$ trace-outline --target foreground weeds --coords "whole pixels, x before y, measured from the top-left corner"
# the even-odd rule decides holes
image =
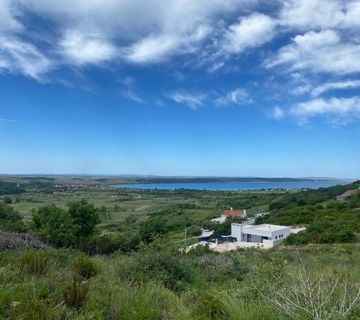
[[[22,252],[10,251],[0,253],[0,319],[56,319],[163,320],[280,320],[284,319],[351,320],[360,318],[359,304],[360,254],[357,245],[318,247],[284,248],[265,252],[246,250],[220,255],[207,252],[197,255],[182,255],[167,248],[162,251],[162,246],[168,247],[167,243],[158,243],[135,254],[98,257],[89,257],[73,251],[61,250],[46,252],[26,251]]]

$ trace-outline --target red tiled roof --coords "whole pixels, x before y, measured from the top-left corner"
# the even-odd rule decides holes
[[[246,210],[225,210],[223,213],[223,215],[228,216],[236,216],[245,217],[246,215]]]

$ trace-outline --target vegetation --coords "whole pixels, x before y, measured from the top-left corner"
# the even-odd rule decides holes
[[[102,187],[101,183],[90,179],[80,180],[61,178],[66,184],[55,178],[25,178],[10,181],[24,188],[25,192],[18,194],[6,194],[0,198],[0,228],[5,236],[16,235],[25,243],[35,235],[49,247],[37,245],[38,250],[9,249],[0,251],[0,319],[147,319],[193,319],[197,320],[286,319],[360,319],[360,252],[359,248],[360,218],[360,199],[358,194],[343,202],[336,201],[336,196],[349,189],[357,188],[360,184],[306,191],[288,191],[218,192],[187,190],[117,190]],[[231,222],[241,222],[241,219],[230,219],[223,224],[213,224],[208,222],[230,207],[247,210],[251,217],[260,212],[271,212],[257,219],[256,223],[270,223],[305,226],[307,230],[288,237],[286,245],[267,251],[247,249],[221,254],[212,253],[205,247],[200,247],[186,255],[178,249],[184,245],[185,229],[188,243],[195,242],[201,228],[214,229],[216,235],[229,234]],[[8,230],[27,233],[17,234]]]
[[[301,192],[295,194],[283,196],[279,199],[270,204],[271,214],[261,217],[256,220],[257,223],[274,223],[282,225],[303,225],[308,227],[305,232],[290,236],[287,240],[288,244],[328,243],[338,243],[355,242],[359,240],[358,235],[360,232],[360,193],[343,202],[336,201],[336,196],[347,190],[360,188],[360,183],[357,182],[350,185],[333,187]]]
[[[0,230],[6,231],[10,231],[23,232],[26,230],[25,226],[22,220],[22,216],[16,211],[15,212],[14,208],[8,205],[0,203]]]

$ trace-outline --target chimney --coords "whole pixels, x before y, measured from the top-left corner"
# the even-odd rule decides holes
[[[233,208],[231,207],[230,206],[230,210],[233,211]]]

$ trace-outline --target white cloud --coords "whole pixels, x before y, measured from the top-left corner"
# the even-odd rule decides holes
[[[245,89],[241,88],[238,88],[234,90],[227,93],[226,95],[219,98],[215,100],[215,103],[222,106],[225,106],[233,104],[245,104],[253,102],[248,93]]]
[[[265,65],[269,68],[281,65],[286,65],[290,66],[289,71],[304,70],[316,73],[320,72],[340,74],[348,74],[360,71],[360,45],[356,44],[342,42],[340,36],[334,30],[327,30],[318,32],[311,31],[302,35],[298,35],[294,37],[292,43],[281,48],[275,58],[268,61]]]
[[[0,70],[3,69],[15,73],[21,73],[29,77],[35,78],[39,81],[44,81],[44,74],[46,73],[54,67],[53,63],[34,46],[33,45],[22,41],[15,37],[6,37],[0,35]]]
[[[168,56],[168,55],[176,50],[178,46],[178,42],[175,38],[169,37],[160,36],[158,37],[150,37],[143,39],[136,43],[126,50],[126,58],[132,62],[138,63],[142,63],[157,62],[162,60]]]
[[[271,117],[278,120],[282,119],[285,115],[285,113],[283,109],[277,106],[275,106],[272,112]]]
[[[132,90],[128,88],[127,89],[121,90],[121,95],[126,98],[135,102],[140,103],[145,103],[143,99],[138,96],[140,95],[137,94]]]
[[[258,47],[269,41],[273,38],[275,33],[274,29],[276,25],[276,21],[270,17],[260,13],[254,13],[249,16],[241,18],[241,20],[236,24],[230,26],[225,36],[225,40],[224,47],[225,51],[232,53],[238,53],[242,52],[247,49],[252,48]]]
[[[279,20],[281,24],[287,27],[298,28],[306,30],[316,29],[341,28],[346,28],[360,26],[360,2],[357,0],[349,0],[345,1],[341,0],[289,0],[284,1],[282,10],[280,11]]]
[[[44,0],[19,0],[22,6],[32,12],[50,19],[60,30],[68,30],[69,35],[62,39],[60,45],[65,47],[64,53],[65,58],[69,58],[71,63],[76,62],[80,64],[96,62],[118,57],[114,54],[115,48],[122,53],[124,58],[133,63],[145,64],[163,61],[174,55],[196,51],[202,43],[211,33],[213,24],[217,23],[217,18],[224,13],[236,11],[254,0],[249,0],[245,3],[238,0],[214,0],[210,2],[206,0],[168,0],[165,5],[162,0],[151,0],[147,1],[137,0],[98,0],[74,2],[70,0],[64,0],[60,2],[51,2]],[[89,35],[97,36],[89,39]],[[96,60],[97,55],[101,58]]]
[[[315,97],[319,96],[328,91],[341,89],[341,90],[345,89],[349,89],[360,88],[360,80],[347,80],[349,81],[345,81],[326,83],[324,84],[316,87],[311,91],[311,95]]]
[[[23,29],[22,25],[21,24],[16,18],[16,11],[14,7],[14,2],[10,0],[0,0],[0,33],[3,32],[8,32],[19,31]]]
[[[81,32],[77,31],[67,31],[60,43],[60,50],[67,59],[70,62],[78,65],[82,65],[91,63],[95,63],[94,64],[110,60],[116,57],[117,53],[117,48],[108,41],[97,34],[85,34]]]
[[[329,116],[336,120],[342,121],[345,120],[349,120],[355,118],[360,118],[360,96],[355,96],[350,98],[335,98],[325,99],[319,98],[304,102],[300,103],[296,105],[290,109],[290,115],[304,119],[319,116]]]
[[[179,92],[173,92],[171,93],[166,95],[168,98],[180,104],[184,104],[191,108],[191,109],[195,110],[202,106],[203,106],[206,96],[203,94],[199,93]]]

